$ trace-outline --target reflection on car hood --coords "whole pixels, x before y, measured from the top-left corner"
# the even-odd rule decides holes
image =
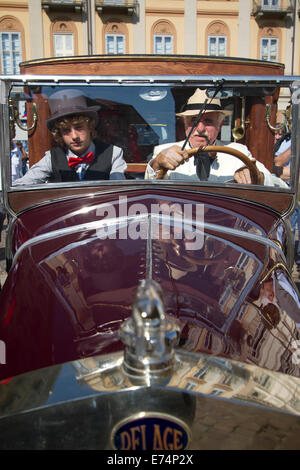
[[[180,347],[188,351],[201,352],[237,359],[295,375],[299,374],[298,365],[292,361],[293,351],[288,339],[299,340],[296,323],[300,323],[299,298],[284,267],[284,255],[279,245],[266,236],[276,226],[276,217],[265,209],[241,204],[237,213],[235,203],[222,199],[222,209],[217,203],[221,199],[201,195],[194,200],[182,199],[178,194],[171,199],[160,193],[150,197],[140,193],[88,200],[66,201],[44,207],[38,224],[39,208],[24,214],[16,229],[16,252],[14,263],[2,292],[0,318],[5,327],[2,335],[11,359],[0,371],[3,377],[8,377],[25,371],[90,355],[115,351],[121,348],[118,330],[123,321],[130,316],[137,288],[141,280],[150,278],[159,283],[163,291],[166,314],[178,318],[181,330]],[[261,283],[267,258],[272,260],[271,284]],[[16,340],[20,344],[17,352],[14,346]],[[23,276],[25,265],[27,276]]]
[[[133,386],[122,371],[122,353],[89,358],[43,369],[16,377],[0,384],[0,449],[77,449],[184,450],[183,433],[187,433],[187,448],[204,450],[213,449],[297,449],[299,442],[299,396],[300,392],[299,379],[221,358],[214,358],[205,355],[176,352],[177,364],[168,384],[164,387]],[[153,447],[153,434],[150,429],[154,422],[156,429],[156,445]],[[168,433],[164,432],[162,421],[168,419]],[[172,429],[179,430],[176,441],[172,439]]]

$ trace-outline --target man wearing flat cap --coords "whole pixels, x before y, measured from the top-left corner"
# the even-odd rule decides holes
[[[126,163],[123,157],[123,150],[116,146],[104,143],[94,138],[96,126],[98,122],[98,114],[99,106],[88,106],[86,98],[77,90],[70,89],[59,91],[50,96],[48,100],[51,114],[46,123],[57,145],[47,152],[43,158],[29,169],[23,177],[15,181],[13,185],[37,184],[47,182],[60,182],[86,180],[124,179],[124,172],[126,168]]]
[[[155,179],[161,170],[165,171],[164,179],[196,180],[207,180],[213,182],[228,182],[233,180],[239,183],[252,184],[250,172],[239,159],[231,155],[219,152],[202,154],[196,157],[189,156],[186,149],[218,144],[216,140],[224,122],[225,117],[232,111],[223,110],[219,98],[209,99],[201,118],[191,134],[184,150],[181,149],[185,141],[178,142],[173,144],[168,143],[155,147],[153,156],[146,168],[145,179]],[[193,126],[194,122],[208,97],[205,90],[197,89],[187,102],[183,111],[177,114],[183,121],[186,136],[188,137]],[[286,185],[280,179],[273,176],[259,161],[255,161],[260,174],[259,184],[263,184],[272,186],[277,185],[281,186]],[[251,153],[246,146],[238,143],[231,143],[227,146],[237,150],[253,160]]]

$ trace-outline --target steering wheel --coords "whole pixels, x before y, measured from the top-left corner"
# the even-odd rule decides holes
[[[259,178],[259,171],[256,166],[254,162],[247,156],[241,152],[233,148],[227,146],[223,146],[207,145],[207,146],[188,149],[187,152],[191,156],[195,154],[199,151],[208,152],[221,152],[229,154],[236,157],[241,160],[248,169],[249,169],[251,177],[252,184],[258,184]],[[157,175],[156,179],[162,179],[168,170],[166,169],[161,169]]]

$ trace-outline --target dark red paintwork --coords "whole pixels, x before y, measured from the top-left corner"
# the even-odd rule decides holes
[[[84,196],[79,199],[72,197],[66,200],[58,202],[53,202],[25,212],[18,218],[15,229],[15,237],[16,249],[27,239],[37,235],[68,226],[91,221],[98,204],[112,203],[110,201],[118,201],[119,196],[128,197],[132,198],[133,203],[142,198],[151,201],[149,198],[149,190],[135,189],[120,194],[116,193],[103,195],[96,193],[88,196]],[[161,189],[155,189],[155,196],[151,187],[151,195],[154,201],[162,197],[167,198],[170,202],[175,198],[180,201],[191,201],[208,205],[216,206],[216,212],[211,212],[209,220],[226,224],[224,220],[228,220],[228,214],[226,218],[223,212],[228,211],[244,217],[248,219],[260,227],[266,234],[270,232],[274,226],[278,221],[276,214],[267,208],[260,206],[258,212],[256,204],[252,204],[247,201],[239,200],[221,195],[203,194],[195,192],[192,195],[185,191],[184,195],[173,187],[171,192]],[[89,212],[79,212],[83,208],[89,208]]]
[[[19,249],[0,296],[0,336],[6,343],[7,364],[0,367],[0,379],[43,367],[101,353],[106,353],[123,348],[118,335],[118,329],[123,320],[131,314],[131,308],[139,281],[145,278],[147,270],[147,239],[119,239],[117,231],[116,239],[100,240],[97,227],[87,225],[101,220],[102,204],[108,204],[119,217],[119,196],[125,197],[128,214],[135,203],[143,204],[149,213],[154,204],[192,204],[195,213],[196,205],[204,207],[204,243],[200,250],[186,250],[186,240],[166,239],[153,239],[151,243],[152,276],[163,288],[166,312],[178,318],[181,326],[180,348],[224,356],[299,376],[299,367],[291,362],[292,350],[287,350],[287,341],[282,341],[282,333],[288,340],[283,324],[287,324],[294,338],[300,337],[295,325],[300,311],[295,311],[292,320],[286,306],[280,310],[281,320],[274,329],[269,328],[260,312],[252,309],[248,320],[247,308],[257,301],[260,294],[259,279],[266,267],[282,261],[281,253],[263,242],[269,238],[276,239],[276,228],[282,223],[275,213],[264,207],[224,197],[197,193],[191,194],[159,189],[148,190],[140,189],[116,194],[97,195],[54,202],[23,212],[14,225],[14,247]],[[277,361],[265,361],[263,351],[271,341],[276,344]],[[291,278],[283,271],[288,286],[294,287]],[[249,233],[263,237],[249,239],[243,235]],[[55,232],[77,226],[71,233]],[[281,229],[281,239],[284,247],[285,236]],[[44,237],[29,241],[40,234]],[[232,233],[226,229],[235,229]]]

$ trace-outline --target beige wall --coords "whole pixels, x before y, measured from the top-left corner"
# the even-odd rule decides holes
[[[257,55],[257,42],[258,32],[259,30],[258,25],[253,16],[252,16],[250,20],[250,58],[259,58]]]
[[[155,11],[159,13],[161,12],[170,13],[174,12],[177,13],[181,12],[181,14],[183,13],[184,9],[184,0],[146,0],[146,12],[155,12]]]
[[[9,19],[10,18],[18,20],[22,28],[21,32],[22,34],[22,39],[24,36],[24,43],[22,43],[22,60],[28,60],[31,58],[30,47],[30,32],[29,23],[28,6],[28,2],[20,0],[10,1],[6,1],[0,0],[0,26],[1,28],[1,23],[5,18]]]
[[[160,15],[154,13],[146,14],[146,54],[153,54],[153,36],[155,24],[159,26],[158,22],[165,22],[170,29],[170,32],[173,28],[174,34],[174,54],[184,54],[184,43],[183,39],[184,35],[184,14],[169,14],[165,13]]]
[[[132,52],[138,54],[142,54],[145,52],[146,48],[145,26],[146,10],[146,0],[139,0],[139,21],[135,21],[133,27],[132,45],[133,47]]]
[[[208,31],[221,34],[225,31],[228,37],[228,56],[258,59],[261,29],[252,14],[252,0],[141,0],[141,22],[129,15],[120,15],[116,13],[101,15],[94,9],[93,34],[94,41],[93,48],[93,54],[101,54],[105,53],[104,35],[107,28],[111,27],[114,23],[118,30],[126,34],[126,53],[153,53],[153,34],[155,25],[160,24],[162,34],[172,30],[174,37],[174,53],[181,54],[192,54],[207,55],[207,39]],[[29,1],[32,10],[35,1],[39,6],[41,0],[5,0],[0,0],[0,29],[4,19],[16,19],[21,26],[23,54],[22,60],[37,59],[40,50],[45,57],[53,56],[53,50],[51,34],[54,20],[65,19],[74,32],[76,53],[81,56],[87,54],[87,22],[83,22],[83,14],[58,11],[48,13],[42,9],[40,15],[40,22],[43,32],[40,44],[35,37],[39,36],[37,29],[39,16],[35,10],[36,22],[29,15]],[[280,38],[280,50],[279,61],[286,64],[286,72],[290,73],[292,69],[292,44],[293,28],[287,28],[284,21],[277,20],[275,26],[270,26]],[[299,47],[299,19],[297,14],[296,19],[295,60],[294,74],[298,74],[300,70]],[[197,11],[197,17],[193,19],[193,11]]]
[[[95,54],[103,54],[104,46],[103,30],[104,26],[104,19],[97,14],[95,16],[95,29],[96,33],[95,48]]]
[[[29,29],[30,31],[30,53],[32,59],[37,59],[44,56],[44,45],[43,28],[42,15],[41,0],[28,0]]]
[[[226,30],[227,40],[227,54],[236,57],[237,55],[237,45],[238,27],[237,23],[238,13],[237,11],[234,15],[217,15],[213,14],[207,15],[203,18],[199,18],[197,22],[197,29],[198,33],[197,42],[198,47],[196,52],[201,55],[208,55],[208,40],[207,42],[208,32],[209,28],[217,34],[223,34]]]
[[[146,28],[145,32],[146,40],[146,53],[153,54],[153,27],[160,21],[165,21],[170,23],[170,28],[174,29],[174,54],[184,54],[184,4],[184,0],[166,0],[163,2],[160,0],[146,0]]]
[[[274,35],[280,39],[279,53],[278,62],[283,63],[287,61],[289,65],[290,59],[285,55],[291,53],[291,41],[287,42],[287,37],[290,33],[290,30],[285,27],[283,22],[278,21],[274,23],[270,24],[266,23],[265,28],[259,27],[253,16],[251,19],[251,28],[250,53],[250,57],[256,59],[260,58],[259,52],[260,44],[260,39],[263,35],[263,37],[273,36]]]
[[[118,28],[113,30],[121,34],[125,34],[126,38],[126,54],[132,53],[133,49],[133,25],[131,21],[128,21],[128,16],[122,15],[115,15],[117,16],[109,15],[100,15],[96,13],[95,20],[95,34],[96,38],[95,47],[95,54],[105,54],[105,33],[110,31],[110,29],[107,29],[109,24],[113,28]]]
[[[44,10],[42,10],[43,33],[44,39],[44,53],[45,57],[53,57],[53,49],[52,32],[54,25],[58,22],[62,24],[66,24],[69,29],[74,33],[74,46],[76,55],[82,55],[86,54],[84,37],[86,33],[85,30],[86,26],[81,20],[81,15],[70,13],[67,14],[62,12],[54,13],[52,12],[48,13]]]
[[[51,57],[52,55],[50,51],[51,47],[51,42],[50,34],[51,22],[49,17],[43,9],[42,14],[43,29],[44,35],[44,53],[45,57]]]

